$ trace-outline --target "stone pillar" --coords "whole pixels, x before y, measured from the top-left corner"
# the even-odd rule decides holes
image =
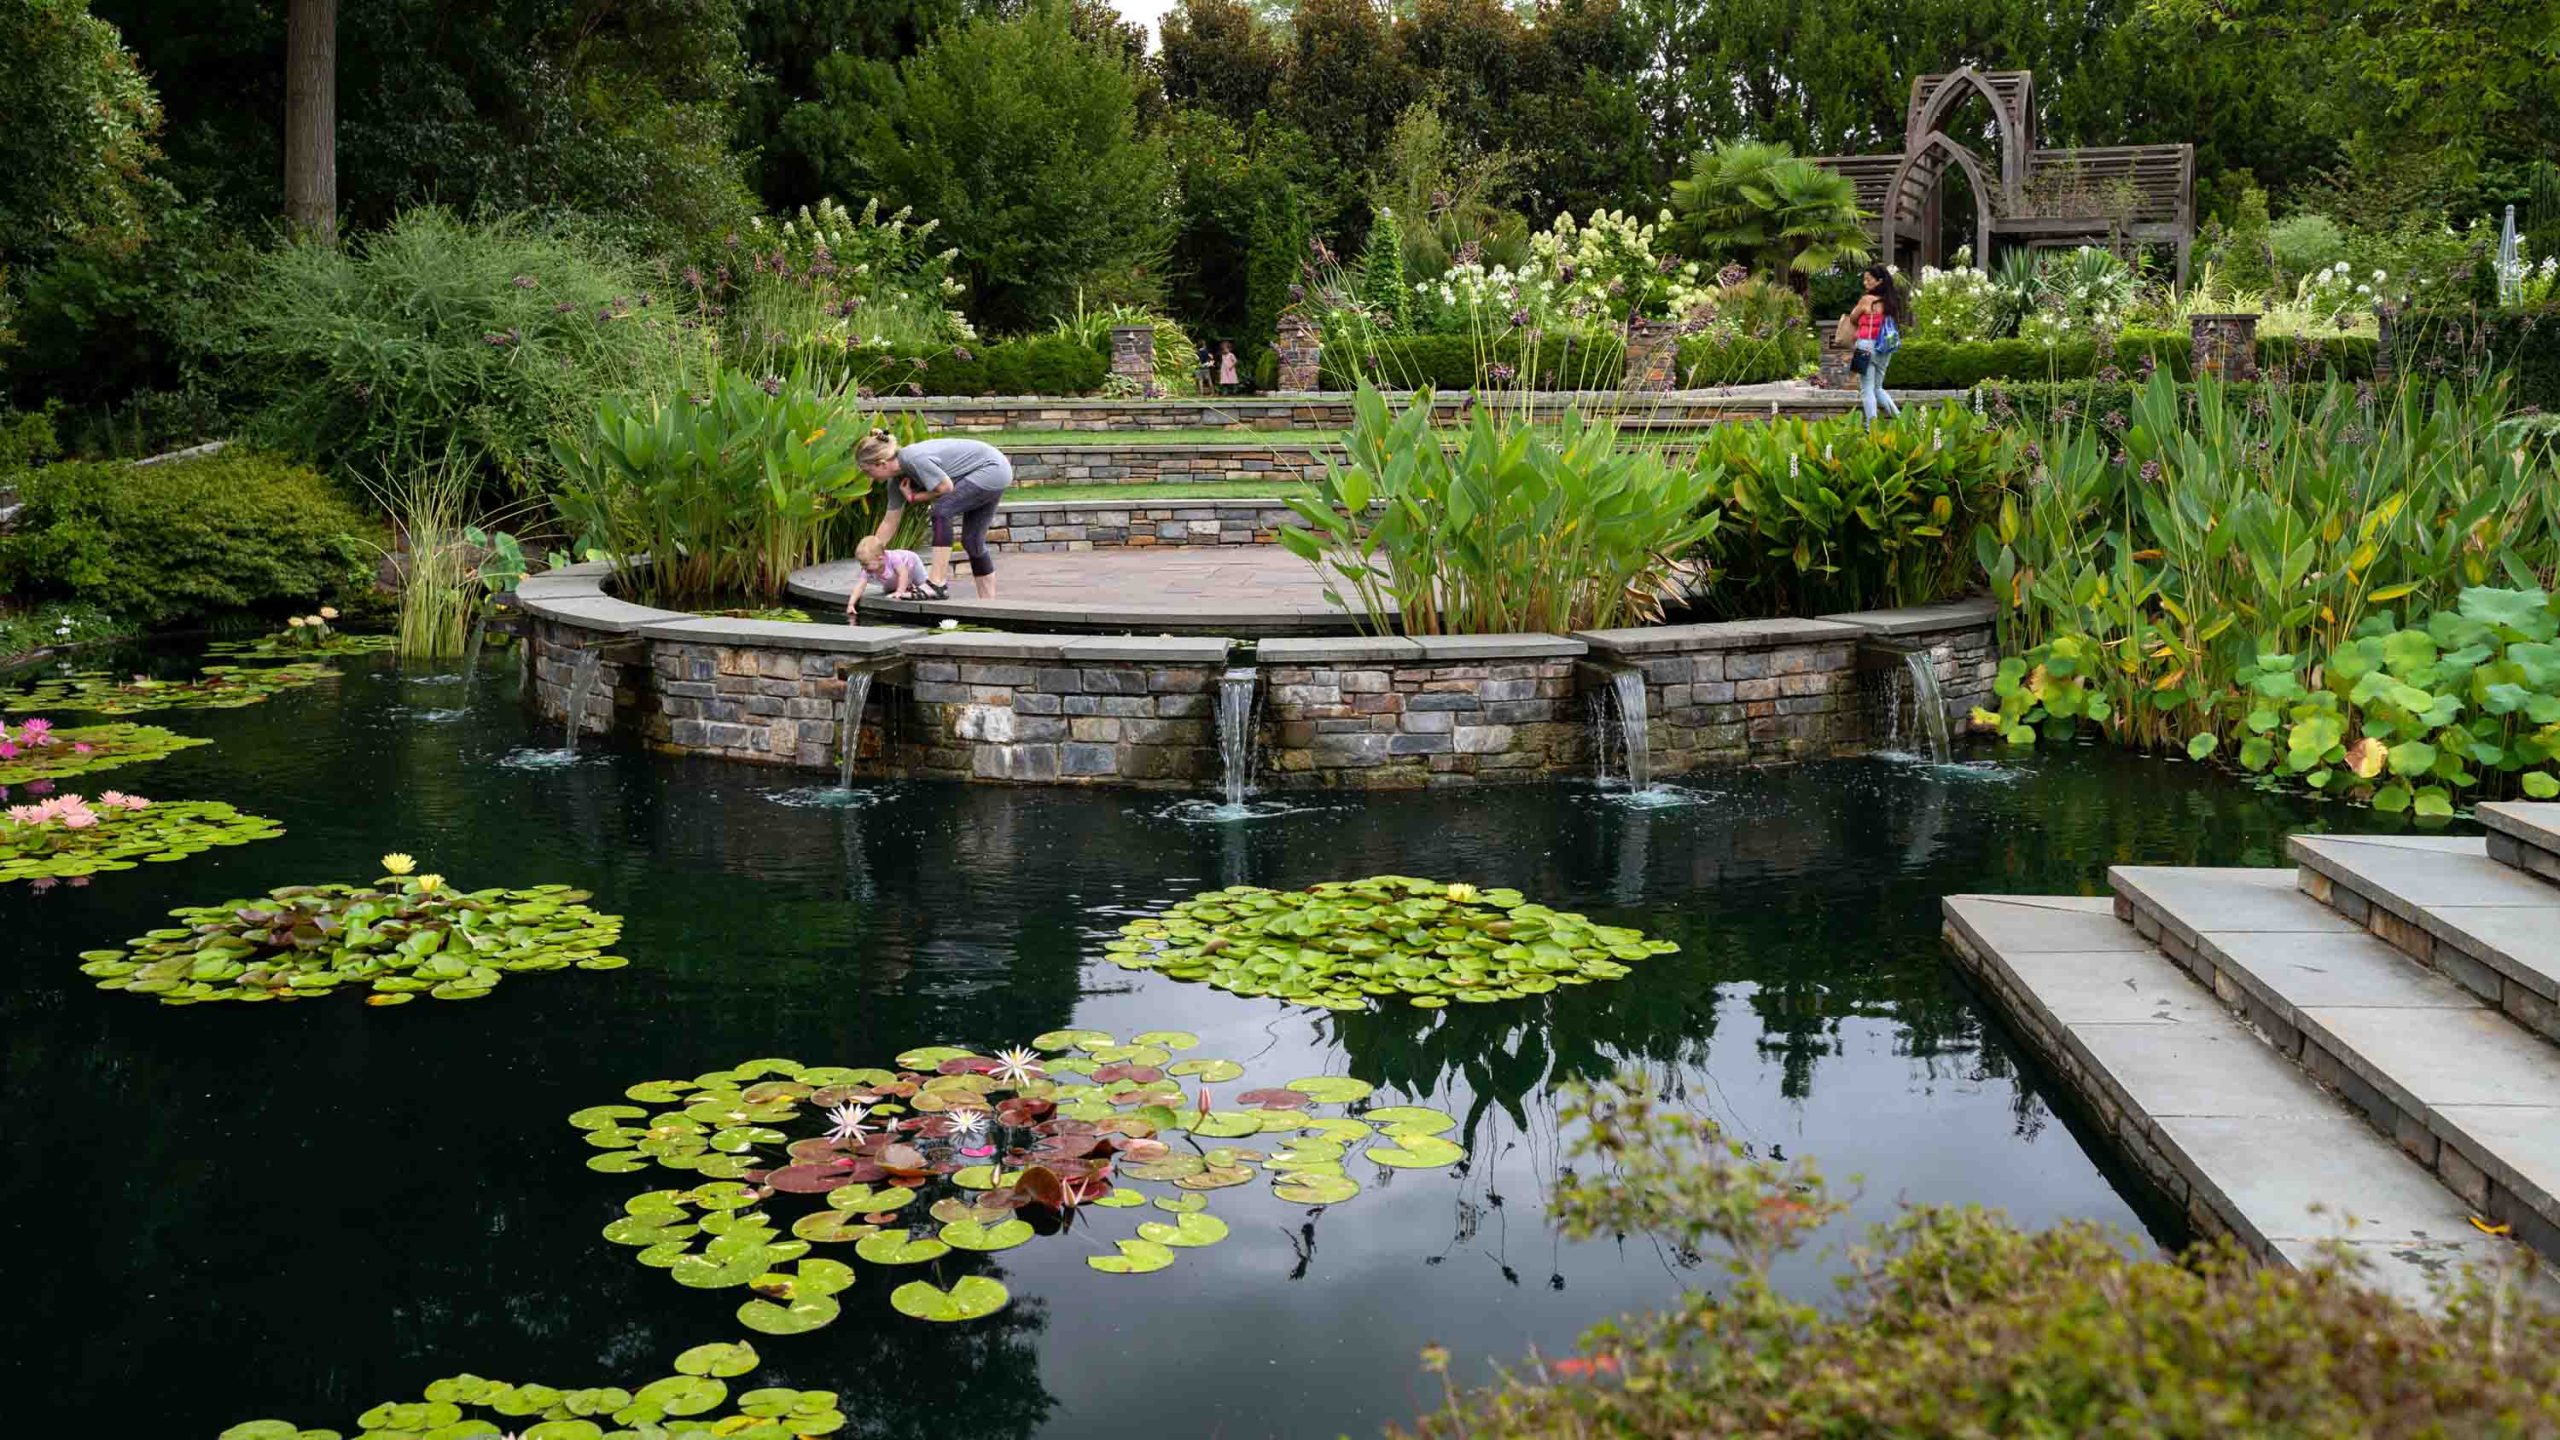
[[[1287,313],[1278,321],[1275,345],[1279,362],[1276,389],[1281,392],[1301,393],[1314,391],[1319,388],[1322,343],[1319,329],[1301,314]]]
[[[1677,346],[1684,329],[1678,323],[1632,318],[1626,334],[1622,389],[1632,392],[1663,392],[1679,389]]]
[[[1833,330],[1817,325],[1812,327],[1817,346],[1817,372],[1813,382],[1814,388],[1825,390],[1857,389],[1857,381],[1850,369],[1852,350],[1833,343]]]
[[[1152,326],[1113,326],[1110,333],[1111,353],[1111,373],[1143,384],[1153,381],[1155,373],[1155,334]]]
[[[2227,381],[2255,381],[2259,375],[2255,348],[2256,314],[2198,314],[2191,317],[2191,356],[2193,373],[2199,378],[2211,374]]]
[[[2394,354],[2394,309],[2388,302],[2378,302],[2376,306],[2377,338],[2373,371],[2373,378],[2377,388],[2387,387],[2393,379],[2396,371],[2396,360]]]

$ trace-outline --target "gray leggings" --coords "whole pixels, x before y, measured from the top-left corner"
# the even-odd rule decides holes
[[[972,575],[981,576],[992,574],[995,567],[984,541],[1002,492],[982,489],[969,481],[956,481],[949,492],[934,499],[929,510],[932,541],[937,550],[946,551],[952,542],[954,522],[958,524],[960,542],[967,557]]]

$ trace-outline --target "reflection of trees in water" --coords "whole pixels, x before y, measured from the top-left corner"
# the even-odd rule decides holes
[[[885,1287],[867,1297],[875,1323],[855,1329],[858,1291],[848,1293],[845,1319],[817,1334],[823,1352],[800,1357],[800,1343],[769,1340],[758,1345],[768,1364],[747,1378],[757,1384],[834,1389],[849,1424],[837,1434],[862,1440],[947,1440],[956,1433],[986,1440],[1031,1436],[1046,1424],[1058,1403],[1042,1382],[1039,1345],[1048,1321],[1046,1302],[1018,1294],[992,1317],[958,1324],[933,1324],[910,1320],[886,1309]],[[876,1266],[863,1278],[864,1289],[891,1270]],[[958,1277],[947,1268],[931,1278],[946,1285]],[[900,1281],[913,1276],[903,1269],[895,1272]]]

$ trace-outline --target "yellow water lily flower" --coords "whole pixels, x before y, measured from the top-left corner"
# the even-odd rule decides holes
[[[1446,898],[1452,902],[1465,903],[1474,901],[1477,897],[1476,887],[1463,883],[1454,883],[1446,887]]]
[[[431,893],[438,889],[443,882],[442,875],[431,873],[418,876],[415,881],[415,890],[422,894]]]
[[[409,874],[413,871],[415,863],[414,858],[406,853],[394,852],[381,856],[380,862],[386,873],[391,875],[402,876]]]
[[[318,614],[322,620],[333,621],[339,617],[339,612],[332,607],[324,606],[319,609]]]

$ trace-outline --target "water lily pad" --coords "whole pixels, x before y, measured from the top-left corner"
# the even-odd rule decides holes
[[[157,727],[122,722],[82,727],[29,729],[23,720],[14,726],[0,722],[0,740],[10,741],[16,755],[0,759],[0,787],[14,787],[38,781],[57,781],[128,765],[158,760],[185,748],[207,745],[210,741],[182,735]]]
[[[1211,1215],[1197,1212],[1180,1215],[1175,1222],[1146,1222],[1139,1226],[1140,1239],[1175,1248],[1196,1248],[1213,1244],[1227,1237],[1230,1232],[1227,1223]]]
[[[1196,1059],[1175,1062],[1166,1067],[1169,1075],[1193,1079],[1208,1084],[1223,1084],[1239,1078],[1246,1072],[1242,1066],[1233,1061],[1224,1059]]]
[[[1088,1256],[1086,1263],[1091,1268],[1105,1273],[1124,1274],[1149,1273],[1163,1269],[1172,1264],[1176,1253],[1165,1245],[1145,1239],[1124,1239],[1116,1242],[1119,1254],[1108,1256]]]
[[[762,1298],[752,1299],[740,1305],[737,1311],[738,1322],[750,1329],[770,1335],[788,1335],[806,1333],[831,1323],[841,1314],[841,1303],[831,1294],[797,1295],[781,1301]]]
[[[914,1238],[901,1231],[884,1231],[856,1242],[855,1253],[861,1259],[875,1264],[890,1265],[921,1264],[948,1254],[951,1247],[941,1240],[933,1238]]]
[[[914,1318],[945,1323],[982,1318],[1002,1308],[1011,1297],[1002,1283],[983,1276],[964,1276],[947,1291],[922,1281],[907,1282],[891,1293],[891,1304],[895,1309]]]
[[[56,880],[131,869],[137,861],[175,860],[216,848],[274,838],[284,832],[280,823],[216,802],[158,801],[136,810],[109,803],[103,791],[93,804],[87,796],[56,794],[43,803],[58,806],[57,818],[22,822],[0,817],[0,883],[22,880]],[[227,981],[244,968],[247,960],[216,949],[222,973],[202,973],[194,953],[186,953],[187,965],[166,965],[181,954],[157,943],[147,952],[130,955],[138,979],[165,978],[153,965],[159,964],[169,978],[195,982]],[[194,931],[189,930],[187,952],[193,952]],[[159,986],[137,993],[159,993]]]
[[[1046,1032],[1032,1039],[1032,1048],[1049,1052],[1064,1052],[1088,1043],[1109,1044],[1114,1038],[1108,1032],[1074,1029],[1064,1029]]]
[[[677,1356],[674,1367],[678,1374],[715,1377],[733,1377],[753,1370],[761,1359],[750,1343],[742,1342],[698,1344]]]
[[[1332,1076],[1314,1076],[1289,1081],[1286,1088],[1306,1094],[1312,1101],[1322,1104],[1341,1104],[1356,1103],[1371,1097],[1375,1088],[1366,1082],[1348,1077]]]
[[[1346,1176],[1331,1174],[1293,1173],[1279,1177],[1273,1188],[1274,1195],[1285,1202],[1306,1205],[1330,1205],[1349,1200],[1361,1192],[1360,1183]]]
[[[705,1412],[720,1404],[727,1397],[727,1387],[722,1381],[707,1374],[680,1374],[652,1382],[635,1393],[635,1403],[651,1406],[667,1415],[686,1416]]]
[[[1196,1048],[1200,1042],[1198,1036],[1189,1032],[1172,1030],[1158,1030],[1139,1033],[1131,1038],[1134,1045],[1160,1047],[1167,1050],[1180,1051]]]
[[[1399,1133],[1419,1135],[1437,1135],[1455,1128],[1456,1120],[1444,1111],[1423,1107],[1398,1106],[1378,1108],[1363,1112],[1358,1118],[1369,1125]]]
[[[339,672],[323,663],[309,662],[277,666],[205,665],[193,680],[161,680],[97,670],[50,676],[11,695],[0,694],[0,711],[23,713],[64,709],[111,716],[180,708],[224,709],[262,703],[275,693],[337,678]]]
[[[1369,1159],[1381,1164],[1399,1168],[1440,1168],[1465,1159],[1464,1147],[1431,1135],[1408,1134],[1371,1146],[1363,1154]]]
[[[841,1211],[829,1209],[810,1212],[794,1219],[791,1232],[800,1239],[818,1243],[852,1243],[879,1232],[880,1225],[860,1221]]]
[[[1031,1225],[1019,1219],[1009,1219],[991,1226],[975,1220],[964,1220],[945,1225],[940,1232],[940,1239],[953,1248],[985,1252],[1005,1250],[1025,1243],[1034,1238],[1035,1232]]]

